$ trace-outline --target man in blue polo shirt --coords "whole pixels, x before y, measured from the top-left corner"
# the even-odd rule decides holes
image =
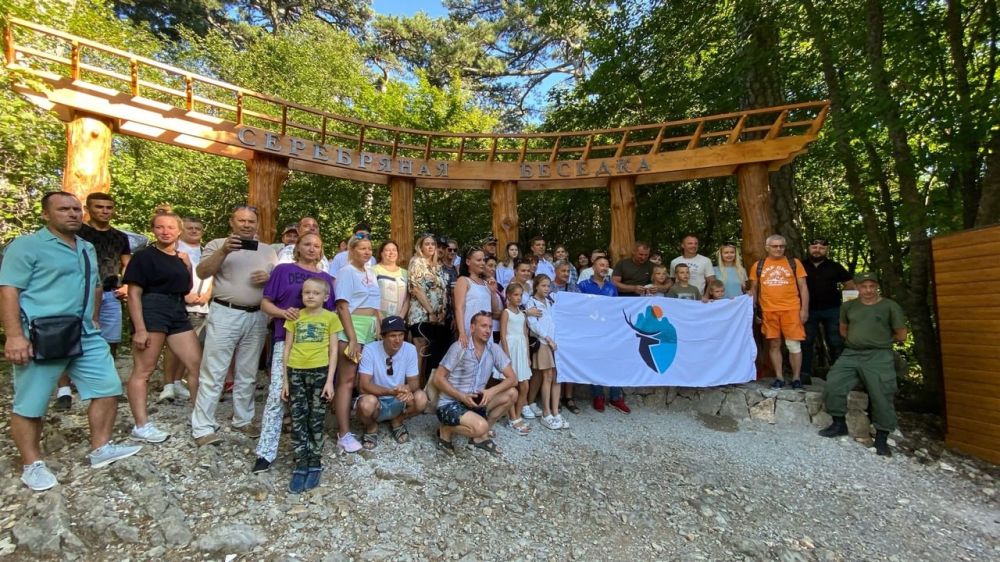
[[[88,456],[93,468],[98,468],[137,453],[142,447],[116,445],[109,442],[117,411],[117,400],[123,391],[107,342],[102,338],[97,319],[102,295],[94,246],[76,236],[82,225],[83,207],[74,195],[64,192],[49,192],[42,198],[42,216],[47,226],[32,234],[18,237],[7,248],[0,269],[0,317],[6,332],[5,356],[14,366],[14,396],[11,428],[13,439],[21,455],[23,464],[22,482],[34,491],[46,490],[59,483],[44,463],[40,446],[42,419],[61,373],[65,371],[76,384],[81,399],[91,401],[88,412],[91,432],[91,452]],[[26,335],[28,326],[22,323],[21,310],[29,321],[40,317],[82,314],[83,326],[81,341],[83,356],[68,359],[35,361],[31,344]],[[84,285],[89,285],[92,296],[84,300]],[[89,280],[84,274],[89,260]]]
[[[620,296],[615,283],[607,277],[609,269],[609,261],[607,257],[602,255],[593,260],[593,276],[579,283],[579,288],[582,293],[613,297]],[[610,387],[610,393],[608,403],[623,413],[627,414],[631,411],[624,400],[624,390],[620,387]],[[605,387],[598,385],[591,385],[591,390],[593,406],[596,411],[601,412],[605,411]]]

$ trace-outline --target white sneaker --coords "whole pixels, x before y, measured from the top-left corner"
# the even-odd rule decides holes
[[[560,415],[562,414],[557,414],[555,417],[558,421],[560,425],[560,429],[569,429],[569,425],[567,421]]]
[[[531,407],[525,405],[522,409],[522,417],[526,419],[534,419],[537,417]]]
[[[166,384],[161,392],[158,397],[157,402],[160,403],[170,401],[168,402],[173,402],[176,397],[176,394],[174,384]]]
[[[561,429],[561,423],[557,417],[549,415],[551,416],[544,416],[541,422],[543,426],[549,429],[556,430]]]
[[[26,486],[35,491],[42,491],[47,490],[57,485],[58,481],[53,473],[47,467],[43,461],[36,461],[29,465],[24,465],[21,480]]]
[[[187,387],[180,381],[176,381],[171,385],[174,389],[174,393],[177,398],[184,400],[190,400],[191,395]]]
[[[537,404],[533,403],[529,405],[529,406],[535,415],[535,417],[542,417],[543,415],[543,409],[538,406]]]
[[[166,440],[170,437],[170,434],[159,429],[151,422],[147,422],[146,424],[140,427],[134,427],[131,433],[132,439],[151,443],[160,443]]]

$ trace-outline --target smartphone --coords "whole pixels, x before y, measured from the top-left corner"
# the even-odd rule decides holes
[[[258,251],[259,246],[259,241],[251,239],[240,239],[240,246],[242,250]]]

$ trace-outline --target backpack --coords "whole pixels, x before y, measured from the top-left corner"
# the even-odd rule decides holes
[[[766,255],[763,259],[758,260],[756,271],[756,279],[757,279],[755,303],[759,306],[760,293],[761,289],[761,277],[766,259],[767,259]],[[797,267],[795,258],[785,255],[793,275],[793,283],[800,298],[801,298],[801,293],[797,283]]]

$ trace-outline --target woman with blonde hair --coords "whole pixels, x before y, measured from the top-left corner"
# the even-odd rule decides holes
[[[447,333],[445,328],[447,284],[438,261],[437,242],[433,234],[423,234],[416,240],[414,255],[409,264],[409,279],[410,303],[407,318],[411,337],[418,352],[419,369],[422,383],[426,372],[436,367],[435,356],[438,361],[443,354],[437,355],[438,348],[447,345]]]
[[[715,260],[717,264],[714,268],[714,276],[724,284],[725,290],[724,298],[734,298],[745,294],[748,280],[746,271],[743,265],[738,246],[733,242],[724,242],[716,253]]]

